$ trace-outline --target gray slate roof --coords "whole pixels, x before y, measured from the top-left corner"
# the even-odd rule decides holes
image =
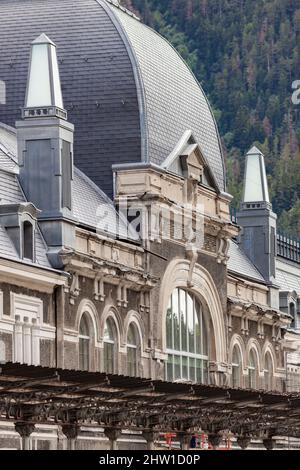
[[[75,124],[75,164],[111,197],[112,191],[112,164],[129,163],[143,161],[163,162],[175,146],[185,131],[189,129],[195,134],[222,190],[225,186],[223,162],[215,122],[203,92],[181,58],[165,40],[140,22],[104,0],[0,0],[0,79],[5,81],[7,90],[6,104],[0,104],[0,121],[13,126],[16,119],[20,117],[20,109],[24,102],[30,44],[43,31],[57,44],[64,102],[69,114],[69,121]]]
[[[277,268],[276,271],[276,281],[280,287],[281,292],[282,291],[296,291],[299,296],[300,296],[300,268],[299,270],[299,274],[298,276],[295,274],[291,272],[281,270]],[[289,269],[288,265],[287,264],[287,269]]]
[[[114,236],[117,234],[119,238],[126,240],[130,239],[134,241],[138,241],[138,235],[130,227],[127,221],[118,214],[112,202],[87,176],[82,173],[79,169],[75,168],[74,173],[74,178],[72,194],[74,215],[78,220],[81,225],[95,229],[100,234],[105,233]]]
[[[75,218],[77,218],[79,225],[96,231],[100,234],[105,233],[112,236],[117,234],[118,238],[130,240],[134,241],[138,241],[138,236],[134,231],[129,229],[127,221],[117,214],[116,210],[111,200],[85,175],[75,167],[72,191],[73,209]],[[10,204],[23,202],[26,200],[18,181],[18,169],[16,149],[17,147],[15,129],[7,127],[0,123],[0,204]],[[18,258],[18,255],[12,242],[5,229],[0,226],[0,256],[12,258]],[[39,230],[36,237],[36,252],[37,264],[44,266],[50,267],[46,253],[47,248]],[[11,165],[7,164],[11,161]]]
[[[228,263],[228,270],[233,273],[248,278],[261,283],[266,283],[263,277],[251,261],[247,256],[234,241],[231,241],[230,244],[229,256],[230,256]]]

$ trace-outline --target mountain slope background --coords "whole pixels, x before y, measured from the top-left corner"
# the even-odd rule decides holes
[[[254,142],[265,154],[273,207],[279,215],[279,228],[286,233],[300,237],[300,106],[292,103],[292,82],[300,79],[300,0],[122,0],[122,4],[135,12],[149,25],[166,37],[175,47],[187,62],[201,83],[212,105],[219,127],[226,160],[228,184],[228,191],[234,195],[234,205],[238,207],[241,196],[245,154]]]

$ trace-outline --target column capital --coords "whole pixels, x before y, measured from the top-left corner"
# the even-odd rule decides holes
[[[271,438],[265,438],[264,440],[263,438],[263,443],[264,447],[268,450],[274,450],[275,445],[275,441]]]
[[[104,433],[107,438],[111,441],[115,441],[119,438],[121,434],[121,430],[113,428],[105,428]]]
[[[67,438],[68,439],[76,439],[78,435],[78,426],[75,424],[63,424],[61,428],[63,433]]]
[[[237,438],[237,443],[239,447],[243,450],[247,449],[251,442],[251,438],[248,436],[240,436],[238,437]]]
[[[16,422],[15,425],[15,429],[18,434],[23,438],[30,437],[30,436],[35,430],[35,426],[33,423],[21,422]]]

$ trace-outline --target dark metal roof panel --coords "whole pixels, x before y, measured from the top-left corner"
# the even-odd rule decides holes
[[[266,283],[263,277],[251,261],[247,256],[241,249],[237,243],[231,241],[230,244],[229,254],[228,269],[229,271],[242,276],[243,277],[250,278],[261,283]]]
[[[163,38],[140,22],[104,0],[0,0],[1,27],[0,32],[0,79],[6,83],[7,95],[5,104],[0,104],[0,121],[13,126],[19,115],[24,102],[30,43],[44,31],[57,45],[64,103],[68,111],[69,121],[75,123],[75,164],[111,197],[113,177],[111,168],[112,164],[150,160],[157,164],[163,162],[186,130],[191,129],[199,142],[221,188],[224,189],[224,166],[215,122],[204,93],[192,74],[174,49]]]
[[[20,109],[24,102],[30,44],[41,33],[46,33],[57,45],[64,103],[68,111],[69,121],[75,124],[75,150],[74,155],[76,165],[110,196],[113,178],[111,167],[112,163],[123,163],[141,161],[141,145],[140,118],[137,91],[132,64],[123,41],[106,10],[94,0],[0,0],[0,15],[1,19],[0,38],[0,80],[5,81],[7,93],[6,104],[0,104],[0,121],[13,126],[16,119],[20,117]]]

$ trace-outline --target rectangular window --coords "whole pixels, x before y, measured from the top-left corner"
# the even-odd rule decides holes
[[[65,207],[71,210],[71,190],[72,168],[72,162],[71,145],[68,141],[63,141],[62,144],[61,158],[62,160],[62,207]]]
[[[114,344],[105,342],[104,345],[104,368],[106,373],[113,374],[114,372]]]

